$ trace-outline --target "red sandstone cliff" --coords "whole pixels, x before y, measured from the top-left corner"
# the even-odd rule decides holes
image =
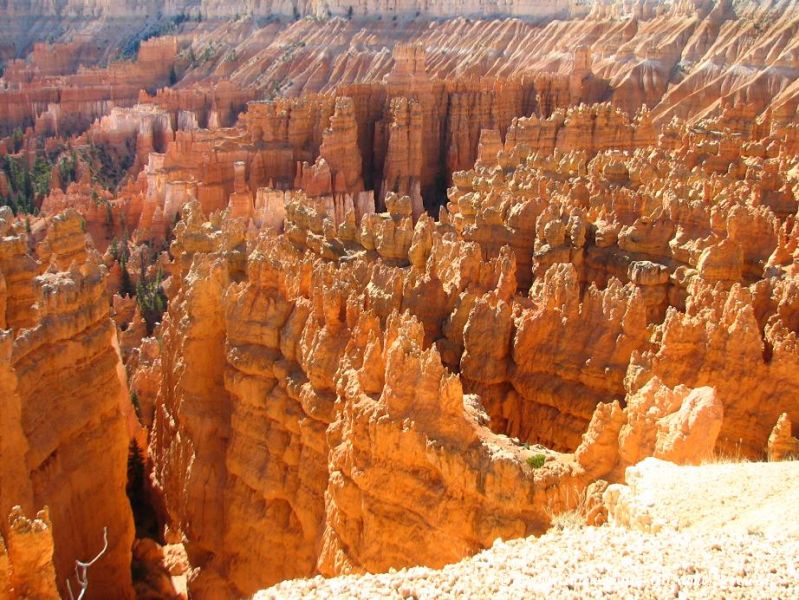
[[[678,2],[673,5],[600,3],[589,14],[537,23],[514,19],[362,22],[337,18],[259,25],[255,19],[191,24],[143,46],[138,62],[82,69],[83,44],[36,47],[29,63],[12,63],[4,82],[3,125],[33,127],[1,141],[0,151],[32,164],[40,152],[81,152],[77,183],[54,183],[33,222],[0,214],[0,332],[1,447],[0,516],[20,504],[27,515],[47,504],[51,516],[1,527],[8,551],[0,554],[0,587],[16,578],[27,587],[33,563],[51,569],[61,592],[75,560],[96,553],[102,527],[109,526],[110,549],[91,576],[94,597],[129,596],[132,524],[123,489],[128,441],[133,433],[145,446],[158,538],[185,545],[192,594],[201,598],[240,597],[281,579],[450,563],[504,538],[543,532],[553,514],[574,508],[647,455],[689,464],[719,456],[784,459],[796,453],[797,395],[797,199],[793,7]],[[165,316],[146,314],[145,289],[122,290],[125,272],[133,289],[150,281],[169,304]],[[141,412],[141,427],[133,422],[122,359]],[[42,533],[20,554],[14,538],[20,530]],[[97,178],[98,170],[118,174],[112,186]],[[0,193],[10,193],[10,176],[2,175]],[[174,63],[177,86],[166,86]]]
[[[26,289],[14,304],[6,306],[5,321],[10,329],[3,334],[0,367],[3,403],[2,514],[9,515],[12,505],[21,505],[27,514],[48,505],[56,580],[61,595],[66,592],[65,582],[74,575],[75,561],[92,558],[103,545],[103,528],[108,528],[109,550],[92,570],[88,598],[132,597],[129,560],[134,527],[125,492],[129,403],[114,327],[108,316],[104,271],[86,251],[78,215],[73,210],[55,218],[49,225],[41,264],[26,255],[25,233],[21,223],[14,224],[7,208],[1,219],[0,268],[9,284],[5,293]],[[6,538],[13,556],[15,540]],[[4,537],[11,532],[3,526]]]

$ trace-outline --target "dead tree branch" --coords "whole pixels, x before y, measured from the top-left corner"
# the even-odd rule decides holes
[[[108,548],[107,527],[104,527],[103,534],[104,544],[102,549],[94,558],[87,562],[76,560],[75,571],[76,581],[80,586],[77,598],[74,596],[69,578],[66,581],[67,588],[70,600],[82,600],[88,588],[88,569],[93,565],[104,555]]]

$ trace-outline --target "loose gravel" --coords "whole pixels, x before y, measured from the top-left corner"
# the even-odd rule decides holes
[[[418,567],[382,574],[286,581],[256,595],[256,600],[306,598],[416,598],[420,599],[473,598],[519,599],[524,598],[799,598],[799,541],[793,536],[766,535],[759,531],[714,533],[700,530],[665,530],[652,534],[606,526],[553,529],[542,537],[497,542],[488,550],[440,570]]]

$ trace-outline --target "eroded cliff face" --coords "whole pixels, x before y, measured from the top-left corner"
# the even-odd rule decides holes
[[[177,51],[176,38],[159,38],[142,42],[133,61],[116,61],[103,68],[97,65],[90,68],[49,68],[51,55],[63,52],[66,57],[75,56],[79,65],[86,42],[58,47],[44,46],[51,51],[32,56],[35,65],[31,68],[23,59],[11,61],[3,75],[0,93],[0,130],[5,136],[14,129],[31,127],[37,135],[56,136],[84,131],[94,120],[111,112],[117,105],[128,106],[135,104],[140,90],[156,88],[168,84],[170,68],[174,65]],[[55,69],[55,74],[47,73]]]
[[[170,596],[180,587],[168,577],[186,575],[193,598],[238,598],[285,579],[451,563],[503,539],[544,532],[556,513],[580,507],[597,524],[604,518],[597,498],[630,467],[649,455],[683,464],[723,457],[782,460],[796,455],[799,417],[797,165],[792,4],[601,2],[558,20],[426,19],[443,4],[406,19],[359,20],[389,5],[356,3],[352,19],[326,17],[347,7],[313,2],[297,5],[316,19],[214,19],[230,8],[202,2],[203,23],[190,20],[142,45],[136,62],[107,65],[82,42],[36,46],[29,61],[8,64],[4,127],[33,126],[0,141],[0,191],[21,213],[3,212],[0,240],[0,328],[0,387],[6,399],[0,418],[0,514],[50,507],[34,526],[15,512],[20,527],[44,532],[27,556],[14,554],[10,525],[1,530],[9,550],[0,556],[0,584],[29,576],[28,564],[52,564],[60,592],[76,558],[93,556],[108,525],[110,549],[90,576],[95,597],[130,595],[132,522],[123,491],[130,439],[144,451],[139,496],[148,500],[148,528],[139,514],[133,564],[159,563],[160,575],[137,576],[137,593]],[[42,215],[24,217],[24,166],[38,174],[49,168],[50,191],[31,194]],[[86,86],[87,98],[46,108],[24,99],[43,90]],[[292,10],[288,3],[261,3],[254,12]],[[94,6],[97,15],[121,10],[112,3]],[[536,4],[510,4],[513,15]]]
[[[52,527],[46,510],[39,511],[34,519],[27,519],[19,505],[12,509],[7,522],[3,527],[3,535],[0,539],[0,590],[6,598],[29,598],[56,599],[60,598],[56,585],[56,577],[53,562],[53,544]]]
[[[793,150],[791,129],[762,120],[733,151],[731,127],[736,116],[728,111],[694,129],[679,120],[658,129],[644,109],[632,119],[608,105],[568,108],[550,138],[543,120],[514,119],[505,131],[482,129],[475,167],[455,173],[437,222],[419,210],[418,197],[383,190],[385,213],[377,201],[365,211],[352,194],[319,194],[304,166],[301,190],[262,193],[273,200],[241,210],[244,185],[231,195],[229,215],[201,216],[202,201],[186,204],[173,247],[177,293],[163,327],[164,338],[190,344],[195,334],[194,301],[212,316],[215,361],[224,353],[224,376],[204,385],[225,387],[195,404],[213,412],[220,431],[212,459],[217,503],[206,511],[225,522],[226,533],[210,555],[206,540],[219,538],[215,528],[180,504],[190,491],[165,477],[157,483],[167,501],[167,520],[179,524],[196,567],[193,593],[247,594],[264,582],[307,575],[381,570],[411,564],[442,565],[502,538],[545,529],[552,513],[570,508],[603,491],[602,481],[620,481],[626,467],[649,455],[689,464],[719,455],[761,457],[769,443],[774,457],[793,444],[787,432],[798,408],[791,392],[796,330],[792,313],[794,200],[785,156]],[[387,145],[387,155],[412,156],[413,101],[390,100],[388,107],[404,145]],[[272,105],[251,112],[244,123],[259,140],[273,135]],[[156,419],[154,434],[181,440],[184,429],[162,429]],[[200,378],[219,371],[202,358]],[[171,391],[172,366],[159,375]],[[346,103],[340,102],[331,123],[340,123]],[[580,124],[602,116],[603,129]],[[385,160],[400,172],[413,163]],[[176,411],[174,398],[162,404],[167,415]],[[155,460],[172,469],[176,462],[165,455]],[[328,128],[351,137],[351,127]],[[160,365],[173,365],[175,349]]]
[[[108,527],[109,547],[91,574],[91,586],[87,597],[132,597],[129,561],[134,526],[125,493],[129,402],[114,326],[108,316],[104,269],[86,251],[78,214],[74,210],[54,219],[40,248],[42,263],[27,255],[26,235],[21,223],[13,223],[11,211],[5,208],[0,218],[2,269],[6,277],[30,290],[29,301],[15,305],[13,312],[6,312],[8,330],[2,333],[2,396],[3,400],[2,513],[7,516],[17,504],[28,514],[44,506],[50,507],[43,529],[52,529],[51,552],[58,592],[66,594],[66,580],[74,578],[75,561],[91,559],[103,546],[103,530]],[[27,543],[13,533],[19,529],[12,518],[10,528],[2,528],[13,562],[16,547]],[[33,577],[18,563],[14,568],[20,577]],[[16,585],[16,593],[26,597]],[[50,580],[43,576],[42,586]]]
[[[546,528],[551,514],[574,507],[597,490],[595,480],[622,480],[625,468],[650,455],[689,464],[719,455],[758,457],[770,443],[775,455],[792,444],[783,432],[798,408],[791,394],[792,322],[786,303],[793,285],[791,269],[769,257],[766,278],[755,276],[745,257],[774,255],[762,233],[758,245],[743,233],[765,219],[764,207],[739,191],[725,222],[710,201],[702,179],[680,181],[664,164],[678,160],[665,149],[629,154],[603,152],[588,160],[584,150],[547,156],[516,146],[506,167],[480,165],[458,176],[438,222],[423,214],[414,222],[412,198],[386,195],[387,212],[364,213],[359,226],[352,208],[339,223],[337,210],[301,192],[287,192],[283,235],[217,213],[208,220],[197,201],[187,204],[171,250],[182,265],[170,287],[178,289],[162,328],[164,344],[154,426],[155,444],[192,440],[188,459],[166,453],[155,456],[155,483],[167,500],[167,519],[181,530],[197,569],[193,593],[245,594],[269,581],[310,575],[382,570],[419,563],[440,566],[490,544],[493,538],[525,535]],[[513,246],[488,247],[470,237],[484,226],[531,238],[527,283],[521,283]],[[197,517],[188,505],[194,468],[213,472],[213,502]],[[200,463],[198,440],[209,433],[179,416],[186,410],[212,414],[217,433]],[[757,384],[750,372],[775,369],[774,385]],[[677,186],[689,187],[683,202],[667,191]],[[180,389],[185,372],[191,385],[202,380],[201,390]],[[671,354],[691,353],[669,372]],[[202,339],[203,356],[194,361],[189,350]],[[707,229],[674,224],[699,222],[704,211]],[[522,218],[535,226],[510,228]]]
[[[436,257],[436,246],[420,250],[416,268],[389,268],[358,255],[348,264],[327,264],[267,232],[245,243],[239,223],[211,221],[207,234],[212,252],[196,253],[162,326],[162,381],[153,429],[154,481],[163,494],[171,523],[185,535],[188,553],[200,568],[192,589],[200,598],[221,592],[222,581],[231,595],[252,593],[266,582],[324,573],[376,570],[421,562],[442,565],[490,543],[494,538],[524,535],[545,529],[549,512],[575,504],[582,484],[582,471],[568,459],[554,460],[549,468],[534,472],[524,461],[526,450],[491,432],[478,397],[464,395],[460,378],[443,367],[439,351],[426,340],[429,326],[440,326],[440,310],[428,315],[421,300],[426,293],[508,295],[509,259],[481,266],[478,260],[456,260],[442,282],[435,263],[447,264],[453,250]],[[186,207],[185,221],[198,223],[196,202]],[[179,229],[176,245],[195,232]],[[246,256],[246,274],[237,267]]]

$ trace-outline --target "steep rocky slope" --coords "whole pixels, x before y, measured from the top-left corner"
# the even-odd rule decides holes
[[[179,0],[167,2],[163,0],[136,0],[127,2],[122,0],[58,0],[54,1],[28,0],[11,0],[4,5],[5,14],[16,17],[100,18],[129,18],[158,13],[168,16],[183,14],[201,14],[207,18],[230,18],[238,15],[267,16],[276,15],[292,17],[309,15],[322,17],[334,14],[338,16],[389,16],[393,15],[418,16],[422,13],[430,17],[446,17],[460,14],[473,15],[512,15],[534,17],[545,17],[577,15],[587,12],[584,5],[563,0],[542,3],[513,0],[501,4],[484,0],[469,0],[458,5],[449,2],[433,3],[417,0],[411,0],[399,3],[382,0],[362,0],[355,2],[347,2],[343,0],[272,0],[249,3],[243,2],[222,2],[218,0]]]
[[[256,592],[260,581],[345,570],[378,569],[418,560],[423,547],[431,548],[424,561],[441,565],[490,542],[496,535],[515,536],[545,529],[547,518],[544,507],[567,505],[581,475],[568,461],[534,474],[523,462],[524,450],[480,425],[487,420],[476,398],[465,398],[458,377],[445,371],[437,349],[424,345],[425,329],[418,317],[392,309],[382,267],[363,261],[353,269],[306,260],[287,242],[264,237],[254,244],[245,265],[243,230],[234,223],[210,234],[211,253],[195,253],[162,327],[161,380],[152,433],[154,481],[164,498],[170,521],[186,535],[188,553],[202,561],[203,568],[195,588],[198,594],[222,594],[213,587],[220,576],[242,593]],[[195,203],[178,228],[175,245],[184,247],[197,220]],[[500,264],[484,275],[483,287],[496,285]],[[417,513],[422,495],[427,509],[416,518],[397,519],[395,515]],[[463,289],[482,284],[459,275]],[[461,508],[455,513],[446,508],[455,502]],[[449,539],[443,549],[434,539]]]

